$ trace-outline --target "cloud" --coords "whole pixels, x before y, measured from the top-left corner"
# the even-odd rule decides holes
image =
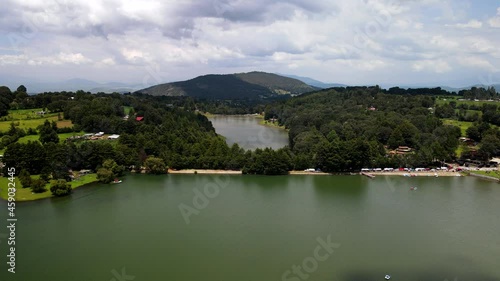
[[[363,84],[385,80],[416,82],[456,75],[459,80],[479,69],[487,70],[496,65],[500,65],[498,48],[500,40],[491,27],[500,24],[500,9],[494,18],[477,18],[476,4],[470,0],[460,2],[431,0],[356,0],[351,1],[289,0],[268,1],[264,0],[210,0],[206,1],[184,0],[147,0],[139,2],[131,0],[5,0],[0,11],[0,32],[6,36],[0,40],[0,65],[9,67],[0,69],[0,75],[16,72],[37,77],[59,79],[68,75],[91,79],[141,81],[153,64],[162,73],[170,73],[162,76],[162,80],[188,79],[200,74],[215,73],[230,73],[255,70],[295,74],[332,82]]]
[[[491,18],[488,22],[489,22],[490,26],[496,28],[500,28],[500,7],[498,8],[497,9],[497,13],[496,17]]]
[[[498,68],[494,66],[488,61],[480,57],[472,56],[468,56],[470,57],[462,57],[458,59],[458,62],[464,66],[477,68],[482,69],[489,71],[496,71],[499,69]]]
[[[483,23],[477,20],[471,20],[464,24],[463,23],[451,24],[446,24],[445,26],[451,27],[464,28],[481,28]]]
[[[423,61],[415,62],[412,67],[413,69],[414,70],[418,72],[422,71],[429,70],[436,73],[443,73],[448,72],[452,70],[451,66],[446,61],[442,60],[425,60]]]

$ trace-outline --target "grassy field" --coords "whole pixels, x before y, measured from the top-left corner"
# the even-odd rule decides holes
[[[50,184],[47,184],[46,187],[47,191],[43,193],[36,194],[32,192],[30,188],[23,188],[17,177],[16,177],[15,181],[16,191],[16,201],[28,201],[35,200],[52,197],[50,190]],[[71,181],[71,187],[74,189],[81,186],[97,181],[97,174],[89,174],[81,177],[77,180]],[[6,177],[0,177],[0,198],[7,200],[8,196],[8,187],[9,179]],[[39,176],[32,176],[33,178],[37,178]]]
[[[285,126],[280,126],[277,121],[274,122],[268,121],[262,118],[263,119],[259,121],[260,126],[261,125],[268,126],[282,129],[286,129]]]
[[[29,141],[34,141],[39,140],[40,135],[29,135],[24,137],[23,137],[18,140],[19,143],[26,143]],[[67,138],[72,137],[70,136],[82,135],[85,133],[83,132],[79,132],[77,133],[64,133],[58,134],[60,142],[64,142]]]
[[[461,130],[462,136],[466,137],[466,130],[473,125],[473,122],[460,121],[449,119],[443,119],[443,124],[446,125],[453,125],[459,127]]]
[[[464,100],[460,101],[457,99],[461,99],[463,97],[443,97],[436,99],[436,105],[441,105],[449,103],[451,101],[455,101],[457,104],[457,106],[461,104],[474,105],[480,106],[483,104],[491,104],[500,105],[500,102],[498,101],[492,101],[482,100],[476,101]]]
[[[500,171],[470,171],[470,173],[481,175],[488,176],[496,178],[500,180]]]
[[[131,106],[123,106],[125,114],[128,115],[129,115],[130,111],[132,108]]]
[[[58,121],[58,113],[48,113],[43,116],[37,115],[36,112],[42,111],[42,108],[38,108],[36,109],[30,109],[10,110],[8,115],[0,118],[0,131],[7,131],[9,128],[12,121],[21,128],[26,129],[31,128],[35,128],[45,122],[45,120],[56,121],[59,128],[66,127],[70,127],[74,124],[69,120]]]

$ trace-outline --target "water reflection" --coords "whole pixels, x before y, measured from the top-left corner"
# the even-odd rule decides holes
[[[262,125],[258,124],[261,119],[254,116],[230,116],[218,115],[210,118],[210,119],[217,133],[225,137],[229,146],[235,143],[237,143],[241,148],[255,150],[253,149],[270,147],[274,149],[282,148],[288,144],[288,133],[282,129]]]

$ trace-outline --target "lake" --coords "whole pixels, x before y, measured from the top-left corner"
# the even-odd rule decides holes
[[[270,281],[274,280],[347,281],[383,280],[385,274],[390,274],[393,280],[417,281],[470,280],[476,281],[500,280],[500,219],[500,184],[469,177],[377,177],[373,180],[359,176],[215,176],[199,175],[166,175],[162,176],[132,175],[123,178],[125,182],[115,185],[93,184],[76,190],[72,196],[18,204],[16,236],[17,274],[6,273],[6,227],[0,228],[0,280],[39,281],[122,281],[126,280],[225,281]],[[6,224],[7,202],[0,201],[0,217],[2,224]],[[418,186],[416,191],[409,190],[411,186]]]
[[[277,149],[288,145],[288,134],[286,130],[274,127],[261,125],[259,123],[261,119],[254,116],[242,115],[217,115],[209,118],[213,125],[217,133],[225,137],[228,144],[229,145],[236,143],[241,147],[245,149],[253,149],[270,147],[274,149]]]

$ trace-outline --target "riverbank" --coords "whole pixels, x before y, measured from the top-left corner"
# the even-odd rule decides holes
[[[415,176],[427,176],[425,177],[438,176],[450,177],[463,176],[458,172],[439,171],[433,172],[424,171],[420,172],[414,172],[398,171],[395,171],[391,172],[369,172],[367,173],[373,175],[378,176],[402,176],[406,175]]]
[[[168,172],[170,174],[221,174],[238,175],[242,174],[242,171],[226,170],[220,170],[200,169],[191,169],[175,170],[169,169]]]
[[[16,201],[30,201],[48,198],[53,197],[53,196],[50,190],[50,184],[46,184],[46,191],[42,193],[33,193],[30,188],[23,188],[17,176],[14,181],[16,189],[16,195],[15,197]],[[82,175],[79,179],[70,182],[72,190],[73,189],[84,186],[91,183],[97,182],[97,174]],[[5,200],[9,199],[8,198],[8,183],[10,182],[8,177],[0,177],[0,197]]]
[[[267,126],[284,130],[289,131],[284,127],[286,126],[280,126],[277,121],[271,122],[273,121],[268,121],[264,119],[263,120],[263,116],[261,116],[262,120],[259,121],[259,125],[266,126]]]

